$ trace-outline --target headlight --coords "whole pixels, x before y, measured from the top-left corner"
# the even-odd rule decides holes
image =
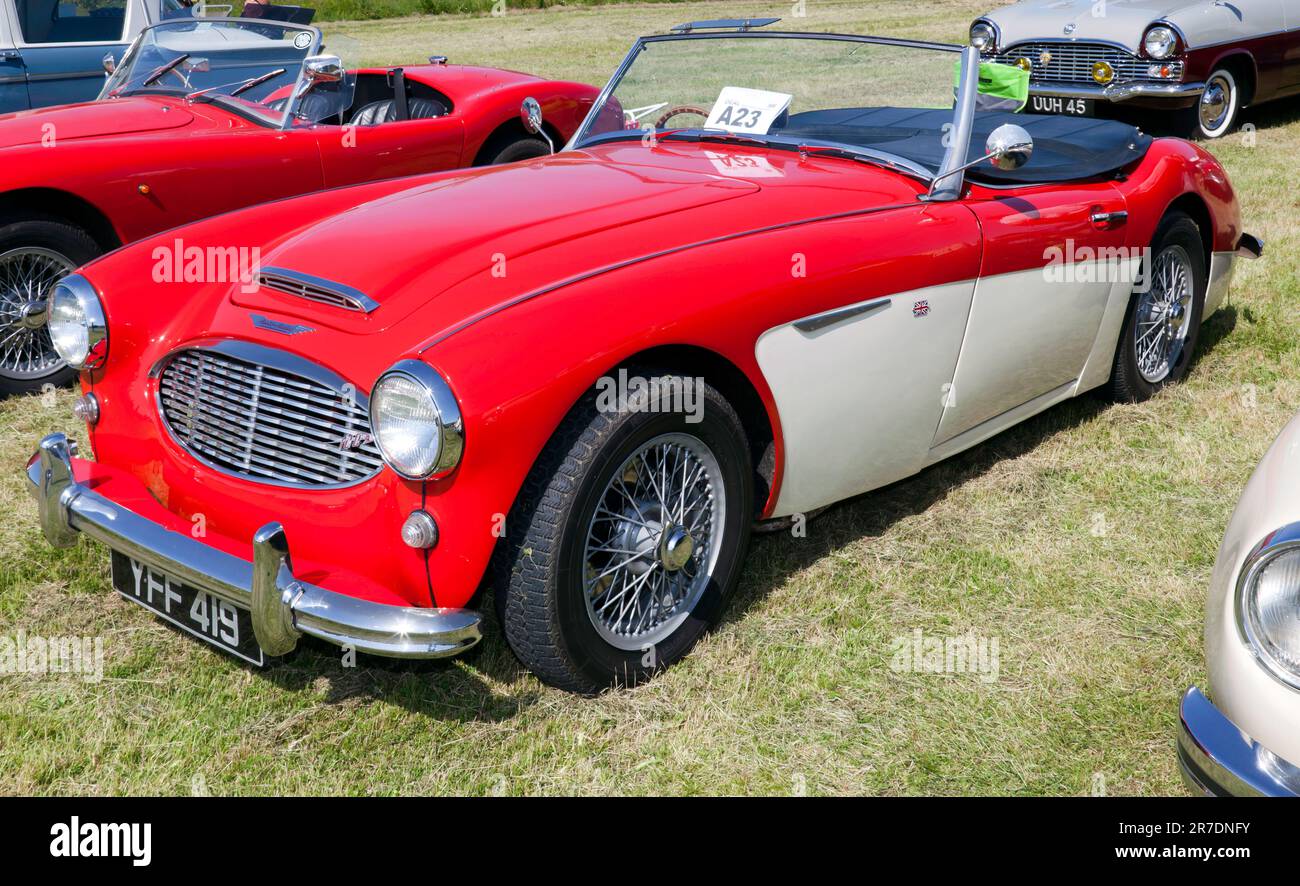
[[[463,425],[459,408],[449,386],[436,371],[420,360],[403,360],[381,375],[375,385],[370,397],[370,418],[375,442],[386,463],[404,479],[420,480],[448,473],[459,463],[464,444]]]
[[[1272,535],[1254,551],[1246,561],[1238,587],[1238,614],[1243,635],[1262,664],[1277,677],[1290,685],[1300,688],[1300,526],[1294,525]]]
[[[1149,29],[1145,34],[1143,44],[1145,53],[1150,57],[1156,59],[1166,59],[1174,55],[1178,47],[1178,38],[1173,29],[1167,26],[1158,25]]]
[[[95,368],[102,364],[107,353],[108,339],[105,315],[99,298],[93,286],[82,276],[74,274],[65,277],[57,283],[49,298],[46,317],[48,330],[54,347],[60,358],[76,370]]]
[[[986,22],[975,22],[970,29],[970,45],[982,52],[993,52],[996,48],[996,33],[992,25]]]

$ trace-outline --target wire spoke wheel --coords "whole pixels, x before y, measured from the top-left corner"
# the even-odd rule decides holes
[[[1154,262],[1147,289],[1140,295],[1133,342],[1138,370],[1144,380],[1154,385],[1169,377],[1182,354],[1191,324],[1190,317],[1194,292],[1194,280],[1191,257],[1181,245],[1171,245],[1159,253]]]
[[[715,455],[699,438],[674,432],[650,439],[626,459],[607,481],[587,530],[584,558],[584,595],[590,621],[604,641],[621,650],[637,650],[652,646],[671,635],[690,614],[709,585],[718,557],[720,527],[724,525],[726,503],[721,470]]]
[[[76,264],[64,255],[49,249],[28,246],[0,253],[0,377],[18,380],[37,379],[57,371],[62,362],[54,349],[45,321],[46,300],[58,280],[75,270]]]

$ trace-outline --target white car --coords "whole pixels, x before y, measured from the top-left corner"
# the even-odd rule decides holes
[[[1029,112],[1106,116],[1115,105],[1179,111],[1186,134],[1215,139],[1233,130],[1244,107],[1300,93],[1300,3],[1290,0],[1054,0],[1024,0],[981,16],[971,25],[970,40],[986,59],[1020,66],[1031,74]]]
[[[1193,686],[1183,696],[1178,751],[1185,784],[1196,793],[1210,795],[1267,795],[1300,796],[1300,493],[1300,414],[1280,434],[1252,476],[1231,519],[1217,556],[1207,603],[1206,650],[1211,697]]]

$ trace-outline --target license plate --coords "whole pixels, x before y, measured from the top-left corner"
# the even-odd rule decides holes
[[[1073,99],[1055,96],[1031,95],[1029,109],[1032,113],[1087,117],[1095,116],[1095,107],[1094,100],[1078,98]]]
[[[112,586],[124,597],[140,605],[174,625],[232,655],[259,666],[264,665],[264,657],[253,632],[251,614],[247,609],[190,586],[159,571],[114,551],[111,555]]]

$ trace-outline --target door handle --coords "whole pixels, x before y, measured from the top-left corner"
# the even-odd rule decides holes
[[[14,49],[8,49],[4,50],[0,50],[0,60],[12,60],[21,61],[22,56],[18,50]]]
[[[1127,210],[1103,211],[1099,209],[1094,209],[1089,217],[1093,226],[1102,230],[1109,230],[1120,226],[1127,221],[1128,215]]]

